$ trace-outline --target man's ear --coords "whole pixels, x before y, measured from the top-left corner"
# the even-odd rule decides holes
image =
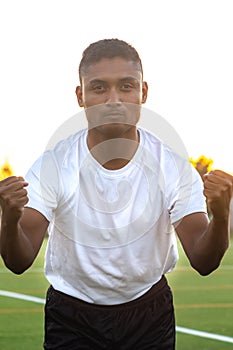
[[[145,103],[147,99],[148,91],[148,86],[147,82],[143,81],[142,90],[142,103]]]
[[[81,86],[77,86],[76,89],[76,94],[79,106],[82,107],[84,106],[82,96],[82,91]]]

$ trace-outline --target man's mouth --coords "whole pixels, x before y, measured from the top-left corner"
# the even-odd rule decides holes
[[[119,116],[123,116],[124,115],[121,111],[115,110],[110,111],[104,112],[104,117]]]

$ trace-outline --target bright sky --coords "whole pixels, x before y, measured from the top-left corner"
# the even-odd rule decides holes
[[[190,156],[196,158],[202,154],[214,160],[214,166],[233,173],[233,135],[232,130],[233,102],[233,2],[229,0],[157,0],[153,1],[123,0],[112,1],[106,0],[67,0],[10,0],[0,2],[1,63],[0,68],[0,92],[1,96],[0,111],[1,118],[0,137],[0,165],[8,158],[17,175],[24,175],[30,165],[43,151],[54,132],[68,119],[80,111],[76,101],[75,88],[78,83],[78,66],[82,52],[90,43],[99,39],[117,37],[131,43],[138,51],[143,62],[145,78],[149,85],[149,95],[146,107],[156,112],[171,124],[183,141]]]

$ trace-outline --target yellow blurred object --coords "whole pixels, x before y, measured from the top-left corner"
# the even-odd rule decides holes
[[[194,166],[201,176],[203,179],[204,174],[205,174],[211,170],[213,164],[213,160],[210,158],[208,158],[203,155],[201,155],[195,160],[192,158],[190,158],[190,161],[193,166]]]
[[[8,177],[13,175],[13,170],[8,160],[6,158],[4,163],[0,168],[0,180],[2,180]]]

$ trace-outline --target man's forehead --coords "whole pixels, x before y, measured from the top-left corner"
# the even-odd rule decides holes
[[[129,77],[136,78],[134,79],[139,79],[143,76],[139,65],[135,62],[119,57],[115,57],[113,58],[104,58],[97,62],[93,63],[89,65],[83,75],[83,78],[89,80],[100,79],[105,80],[103,79],[116,78],[123,79]]]

